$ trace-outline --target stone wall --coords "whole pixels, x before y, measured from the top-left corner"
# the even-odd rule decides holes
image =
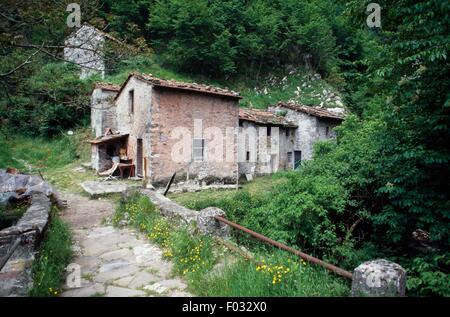
[[[273,173],[277,171],[292,168],[288,163],[287,152],[292,152],[294,145],[294,133],[288,133],[289,129],[281,127],[271,127],[271,137],[267,136],[267,126],[247,121],[242,121],[239,131],[239,174],[265,175]],[[247,160],[247,152],[249,152],[249,160]]]
[[[152,91],[152,86],[147,82],[131,77],[123,88],[116,100],[117,126],[118,131],[122,134],[129,134],[127,146],[127,156],[133,159],[133,163],[136,165],[137,149],[137,140],[142,138],[143,146],[143,158],[150,157],[152,152],[151,137],[152,103],[151,105]],[[129,98],[130,91],[134,91],[134,109],[133,113],[130,111]],[[150,167],[148,166],[147,171],[144,171],[144,174],[151,175]],[[144,166],[144,161],[140,163]]]
[[[197,230],[201,233],[207,235],[228,238],[230,234],[230,230],[229,226],[219,222],[213,216],[219,216],[226,217],[225,212],[219,208],[211,207],[206,208],[200,211],[195,211],[182,206],[159,193],[153,190],[147,189],[143,189],[138,191],[149,198],[152,203],[156,206],[161,214],[166,217],[179,224],[186,225],[193,229]],[[129,191],[124,194],[125,198],[134,191]]]
[[[103,57],[103,48],[105,40],[104,36],[93,27],[88,25],[84,25],[68,37],[65,42],[64,55],[64,59],[81,66],[80,78],[83,79],[87,78],[95,74],[100,74],[102,78],[104,78],[105,72],[105,65]]]
[[[32,195],[31,204],[23,216],[16,225],[0,231],[0,258],[4,256],[18,238],[21,240],[20,244],[6,263],[0,272],[0,297],[7,296],[27,296],[27,293],[33,283],[31,271],[31,267],[34,259],[37,247],[43,236],[48,224],[51,205],[50,199],[42,193],[36,193]]]
[[[336,121],[324,119],[305,113],[289,109],[276,107],[272,107],[268,109],[273,112],[280,111],[286,112],[285,118],[289,121],[295,123],[298,127],[295,131],[295,140],[293,150],[297,151],[301,151],[302,160],[309,160],[313,158],[313,146],[317,141],[329,139],[335,137],[335,133],[333,129],[340,124]]]
[[[17,174],[10,174],[0,169],[0,192],[5,197],[9,197],[15,199],[20,199],[26,197],[31,197],[30,202],[30,206],[16,224],[0,231],[0,258],[3,258],[17,241],[19,241],[19,245],[0,272],[0,296],[26,296],[28,289],[32,286],[31,265],[34,259],[36,250],[48,225],[51,206],[51,202],[50,198],[58,199],[58,195],[53,188],[35,176]],[[3,202],[7,204],[9,200]]]
[[[109,146],[105,143],[101,143],[103,144],[92,144],[91,147],[91,166],[95,171],[99,172],[107,170],[112,167],[112,156],[108,155],[107,150],[107,146]]]
[[[93,90],[91,98],[91,127],[93,134],[97,137],[102,136],[107,128],[111,128],[113,131],[117,131],[116,106],[114,100],[114,98],[118,92],[114,91],[106,90],[101,88],[97,88]]]

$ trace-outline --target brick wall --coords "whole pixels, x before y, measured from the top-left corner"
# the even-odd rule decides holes
[[[180,177],[191,179],[196,178],[207,183],[215,182],[236,183],[237,179],[237,144],[238,122],[238,103],[237,99],[164,88],[153,88],[152,104],[152,113],[151,136],[152,152],[150,156],[150,163],[151,175],[153,183],[166,182],[175,171]],[[184,140],[191,147],[193,136],[205,139],[205,157],[203,161],[195,162],[191,161],[192,153],[183,153],[188,161],[174,160],[173,153]],[[194,131],[194,121],[201,122],[202,129]],[[214,141],[217,149],[222,149],[222,153],[213,153],[213,145]],[[230,150],[227,156],[226,143]]]

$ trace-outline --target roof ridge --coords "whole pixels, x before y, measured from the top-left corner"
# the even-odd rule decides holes
[[[172,88],[184,89],[188,90],[221,95],[233,97],[242,98],[238,92],[232,90],[219,87],[207,84],[203,84],[186,82],[170,79],[166,79],[155,77],[152,73],[147,74],[135,71],[128,76],[135,76],[144,80],[148,81],[153,84],[163,87]]]
[[[277,115],[277,114],[267,110],[255,108],[239,108],[239,119],[253,122],[268,125],[277,125],[289,127],[296,127],[296,125],[288,120],[282,116]]]
[[[278,107],[284,107],[292,110],[306,113],[315,116],[323,118],[334,119],[339,120],[343,120],[345,116],[329,110],[326,108],[319,106],[312,106],[300,104],[296,102],[283,102],[279,101],[276,105]]]

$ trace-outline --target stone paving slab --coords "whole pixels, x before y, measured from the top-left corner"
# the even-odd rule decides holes
[[[83,196],[69,195],[67,199],[69,207],[62,216],[73,229],[74,237],[74,249],[76,249],[76,256],[73,262],[80,265],[82,280],[80,288],[67,289],[60,295],[67,297],[78,297],[101,296],[114,297],[171,296],[175,297],[186,296],[193,296],[186,291],[187,286],[184,280],[172,277],[172,263],[163,259],[162,250],[144,237],[139,237],[135,231],[129,228],[115,228],[111,226],[101,225],[101,219],[96,214],[96,203],[99,202],[105,215],[105,200],[90,200]],[[85,218],[92,214],[92,221],[87,228],[87,219],[78,219],[77,214],[78,210],[80,217]],[[110,203],[109,210],[106,214],[112,214],[114,204]],[[81,229],[79,223],[83,223],[83,227]],[[83,206],[79,210],[78,206]]]

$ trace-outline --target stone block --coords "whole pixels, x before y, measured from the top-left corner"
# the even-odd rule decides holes
[[[228,238],[230,235],[230,230],[229,226],[216,220],[214,217],[217,216],[225,217],[226,215],[224,211],[218,208],[214,207],[209,207],[200,211],[197,216],[197,224],[198,228],[203,234],[207,235],[216,236],[224,238]]]
[[[383,259],[380,259],[372,261],[364,262],[354,270],[353,274],[352,289],[352,297],[367,296],[372,297],[405,296],[406,276],[406,271],[399,265],[393,262]]]

